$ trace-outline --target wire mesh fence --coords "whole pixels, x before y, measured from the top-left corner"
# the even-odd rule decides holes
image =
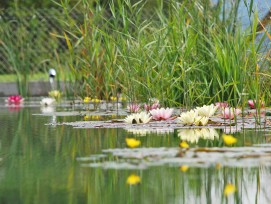
[[[65,58],[67,50],[65,39],[61,37],[63,33],[64,28],[63,24],[65,16],[62,10],[54,8],[46,9],[36,9],[36,10],[25,8],[20,8],[19,10],[13,9],[7,9],[0,12],[0,74],[7,74],[18,73],[22,71],[29,73],[43,72],[48,69],[48,67],[54,66],[57,60],[56,57],[56,53],[63,58]],[[82,17],[75,10],[71,16],[76,20],[78,20]]]

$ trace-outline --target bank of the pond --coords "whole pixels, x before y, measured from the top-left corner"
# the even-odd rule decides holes
[[[30,81],[32,82],[28,82],[28,96],[47,96],[49,91],[51,90],[51,87],[48,81]],[[18,84],[15,82],[2,82],[4,83],[0,83],[0,97],[5,97],[7,96],[19,94]],[[57,87],[59,87],[58,90],[65,92],[68,90],[69,84],[64,82],[57,82]]]

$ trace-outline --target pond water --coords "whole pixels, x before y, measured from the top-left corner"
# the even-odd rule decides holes
[[[69,125],[60,125],[64,122],[83,121],[83,116],[78,115],[66,116],[40,115],[41,111],[40,106],[33,106],[18,108],[8,108],[3,105],[0,109],[0,126],[2,130],[0,136],[0,203],[71,203],[75,204],[88,203],[124,203],[162,203],[247,203],[271,203],[271,159],[270,132],[251,129],[233,134],[238,138],[237,144],[232,147],[225,147],[221,138],[224,130],[220,129],[215,130],[218,136],[210,138],[198,138],[197,143],[190,142],[191,161],[177,160],[179,155],[180,129],[167,132],[147,132],[144,136],[134,133],[123,128],[75,128]],[[126,148],[125,138],[130,137],[139,139],[141,143],[139,150]],[[225,187],[231,184],[236,188],[236,192],[228,196],[224,194]],[[214,151],[209,153],[204,147],[221,147],[226,152]],[[55,111],[69,112],[75,109],[68,106],[63,108],[59,107]],[[254,150],[248,148],[256,148],[260,148],[258,152],[250,155]],[[231,159],[237,154],[239,159]],[[199,158],[199,161],[194,161],[193,158]],[[233,153],[228,149],[233,148]]]

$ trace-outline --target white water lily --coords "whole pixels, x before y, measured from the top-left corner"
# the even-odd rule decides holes
[[[189,125],[193,125],[195,121],[195,120],[198,116],[198,112],[194,110],[192,110],[185,112],[181,113],[180,117],[178,117],[178,119],[182,124]]]
[[[182,141],[186,141],[192,143],[198,143],[198,141],[200,137],[199,131],[196,130],[198,129],[182,129],[178,130],[178,138],[179,136]]]
[[[150,115],[150,113],[147,113],[143,111],[144,112],[136,113],[132,114],[128,116],[124,119],[124,122],[131,124],[136,124],[145,123],[143,124],[150,122],[150,121],[152,118]]]
[[[194,124],[198,126],[206,126],[208,124],[209,118],[210,117],[201,116],[197,116],[195,119],[195,120]]]
[[[192,143],[198,143],[199,139],[212,140],[220,138],[218,133],[215,129],[211,128],[202,128],[200,129],[182,129],[178,130],[178,136],[182,141],[186,141]]]
[[[197,107],[196,110],[198,111],[198,115],[208,117],[210,117],[214,115],[218,108],[218,106],[216,106],[213,104],[207,106],[205,105],[201,107]]]
[[[56,100],[53,98],[43,98],[40,103],[42,106],[49,106],[55,104]]]
[[[219,135],[217,131],[213,128],[204,128],[200,129],[201,138],[208,140],[212,140],[220,138],[219,137]]]

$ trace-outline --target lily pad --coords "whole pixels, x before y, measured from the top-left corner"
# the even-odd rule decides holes
[[[189,149],[173,148],[140,148],[130,149],[126,148],[122,149],[109,149],[103,150],[103,153],[108,155],[102,162],[95,162],[83,163],[82,166],[110,169],[138,169],[149,168],[155,166],[178,166],[187,165],[191,167],[215,167],[218,163],[220,166],[235,167],[248,167],[271,166],[271,146],[261,145],[256,145],[258,146],[232,148],[228,147],[218,148],[193,148]]]

